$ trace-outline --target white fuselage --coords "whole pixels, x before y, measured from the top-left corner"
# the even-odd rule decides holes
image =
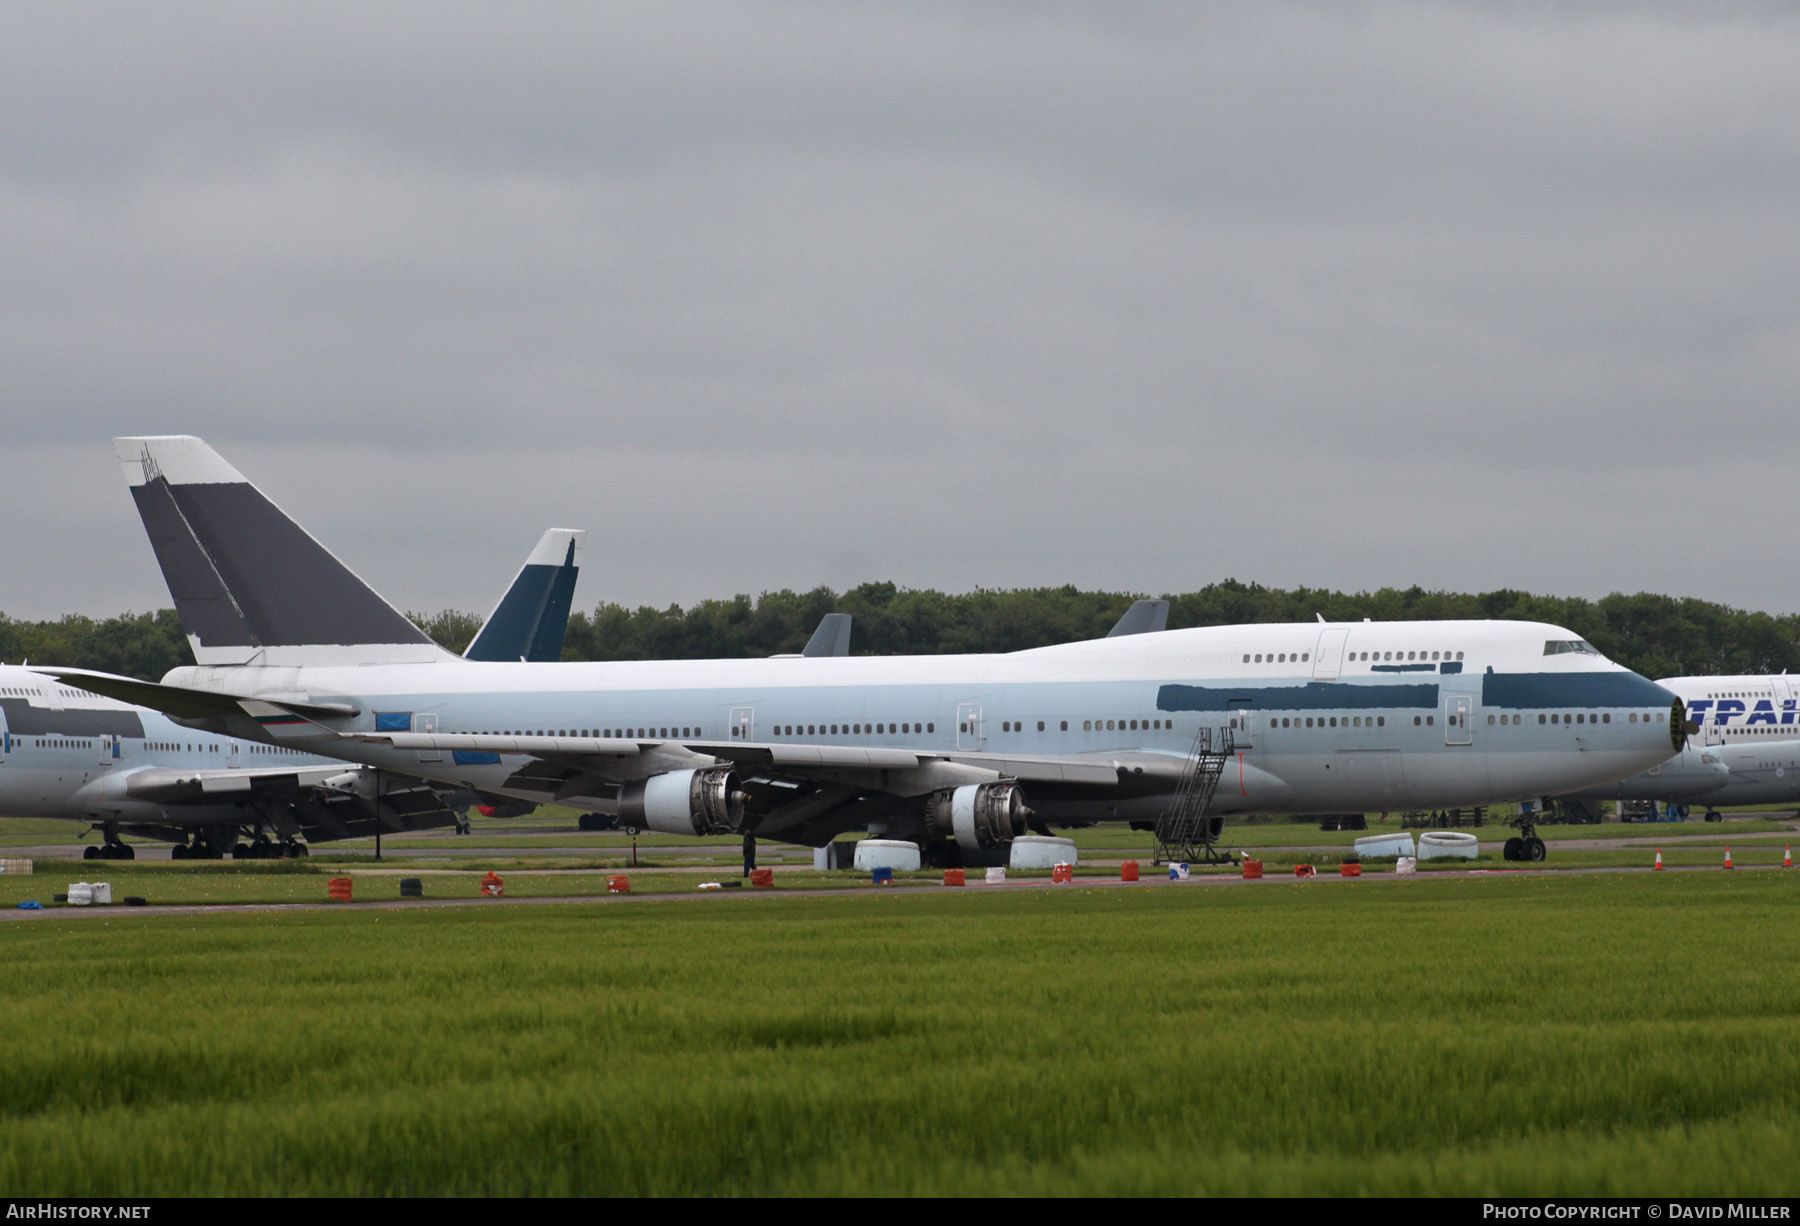
[[[195,774],[275,767],[349,767],[340,760],[321,757],[295,746],[271,745],[185,728],[159,713],[72,688],[22,666],[0,666],[0,815],[131,824],[185,825],[238,824],[246,820],[236,794],[222,790],[218,803],[160,804],[128,796],[130,779],[149,771]]]
[[[263,695],[349,705],[357,714],[245,732],[384,768],[538,802],[549,794],[516,778],[531,756],[506,752],[506,737],[557,737],[573,755],[598,742],[682,746],[755,744],[910,750],[922,754],[1047,755],[1119,762],[1183,760],[1201,726],[1231,727],[1237,746],[1213,805],[1225,813],[1398,810],[1498,803],[1566,792],[1645,770],[1672,755],[1669,692],[1595,654],[1549,648],[1576,639],[1568,631],[1534,622],[1444,622],[1258,625],[1181,630],[1097,640],[1006,654],[602,663],[474,663],[443,654],[418,663],[187,667],[169,673],[165,684],[251,697]],[[428,752],[336,739],[386,729],[480,736],[484,751]],[[1167,808],[1162,794],[1063,801],[1039,810],[1066,818],[1141,817]],[[565,803],[589,803],[564,791]]]

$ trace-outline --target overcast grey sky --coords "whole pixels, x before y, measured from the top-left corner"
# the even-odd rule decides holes
[[[119,433],[199,433],[398,606],[486,610],[545,526],[590,529],[579,608],[603,598],[650,604],[877,579],[948,589],[1061,583],[1165,593],[1232,576],[1276,585],[1502,587],[1594,596],[1643,588],[1780,611],[1800,609],[1790,489],[1800,417],[1800,11],[1791,6],[887,4],[0,5],[0,559],[0,609],[23,618],[161,607],[169,602],[106,440]]]

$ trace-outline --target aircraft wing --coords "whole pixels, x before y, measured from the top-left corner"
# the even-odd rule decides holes
[[[528,756],[549,763],[577,765],[586,758],[596,765],[625,767],[619,776],[627,778],[644,773],[630,769],[640,757],[654,770],[669,769],[664,763],[671,755],[715,759],[748,769],[768,771],[802,780],[826,775],[835,780],[846,771],[910,772],[938,763],[959,764],[1001,777],[1030,781],[1098,787],[1118,786],[1123,768],[1116,755],[1033,756],[993,754],[969,751],[928,751],[814,744],[628,740],[624,739],[395,732],[345,734],[348,739],[406,750]]]
[[[354,769],[349,763],[324,766],[190,770],[177,768],[147,767],[131,771],[124,776],[125,794],[131,798],[169,805],[208,804],[319,786]]]

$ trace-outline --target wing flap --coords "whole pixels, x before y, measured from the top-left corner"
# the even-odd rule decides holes
[[[1101,786],[1116,785],[1119,781],[1118,768],[1111,760],[1099,761],[1069,758],[1013,756],[979,753],[948,753],[941,756],[946,760],[997,771],[1003,776],[1027,782],[1049,782]]]

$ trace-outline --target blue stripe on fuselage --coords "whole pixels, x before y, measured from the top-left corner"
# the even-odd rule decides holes
[[[1552,709],[1586,707],[1643,708],[1667,708],[1674,699],[1673,694],[1639,675],[1626,672],[1541,673],[1502,674],[1489,672],[1482,676],[1482,702],[1485,706],[1518,709]]]
[[[1439,700],[1437,684],[1370,684],[1310,682],[1291,686],[1250,686],[1226,688],[1165,683],[1158,690],[1157,709],[1165,711],[1225,712],[1233,706],[1283,710],[1366,710],[1408,708],[1435,709]]]
[[[1298,685],[1229,687],[1169,684],[1159,687],[1157,707],[1165,711],[1223,712],[1240,705],[1254,709],[1317,710],[1435,709],[1439,700],[1438,684],[1310,682]],[[1665,708],[1673,696],[1643,677],[1629,673],[1570,673],[1482,674],[1482,705],[1511,709],[1616,708]]]

